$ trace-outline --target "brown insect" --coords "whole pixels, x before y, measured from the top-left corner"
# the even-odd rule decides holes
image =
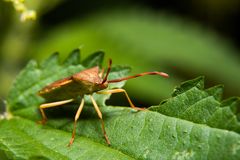
[[[104,69],[100,72],[98,66],[88,69],[82,71],[71,76],[54,82],[48,85],[39,91],[39,95],[48,100],[53,101],[50,103],[41,104],[39,108],[42,116],[42,120],[38,122],[45,125],[47,118],[45,114],[44,109],[58,106],[74,101],[78,96],[82,97],[80,105],[76,113],[74,121],[74,126],[71,139],[68,145],[70,147],[73,142],[75,137],[76,131],[76,124],[84,105],[84,94],[89,96],[98,115],[101,121],[102,126],[102,130],[107,144],[111,144],[106,133],[104,125],[104,122],[102,118],[102,114],[96,102],[92,96],[93,93],[102,94],[109,94],[122,92],[125,94],[128,101],[131,107],[136,110],[144,110],[141,108],[135,107],[129,97],[127,93],[124,89],[120,89],[104,90],[108,87],[108,83],[115,83],[145,75],[159,75],[167,78],[168,74],[161,72],[146,72],[135,75],[117,79],[111,80],[107,79],[111,69],[112,62],[110,58],[107,71],[103,79]]]

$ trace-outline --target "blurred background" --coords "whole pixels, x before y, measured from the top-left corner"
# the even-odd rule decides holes
[[[224,84],[225,87],[224,98],[231,96],[240,96],[240,29],[240,0],[194,0],[196,1],[185,0],[181,1],[177,0],[160,1],[154,0],[124,0],[120,1],[98,0],[54,0],[48,1],[34,0],[25,0],[24,4],[19,0],[0,0],[0,95],[1,99],[5,99],[12,82],[21,69],[23,68],[30,59],[35,59],[39,62],[48,57],[55,51],[59,51],[62,60],[67,56],[70,51],[81,46],[82,58],[86,57],[93,52],[99,50],[106,51],[104,66],[107,66],[107,58],[113,58],[113,64],[129,65],[133,68],[131,74],[155,70],[167,72],[170,76],[169,80],[160,77],[150,76],[128,81],[125,87],[130,96],[137,105],[145,106],[156,105],[162,100],[169,97],[174,87],[183,81],[202,75],[206,76],[206,88],[218,84]],[[17,8],[16,4],[35,11],[37,15],[36,20],[31,20],[21,21],[21,9]],[[108,103],[116,105],[128,105],[123,95],[114,95]]]

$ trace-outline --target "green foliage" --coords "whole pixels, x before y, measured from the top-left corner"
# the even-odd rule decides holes
[[[24,109],[28,107],[35,107],[42,103],[43,99],[37,95],[37,92],[47,85],[59,79],[61,79],[81,71],[82,70],[87,68],[84,67],[91,67],[96,64],[101,64],[103,59],[103,52],[97,52],[93,54],[95,58],[86,58],[83,62],[83,66],[80,62],[80,58],[79,49],[73,51],[67,59],[61,64],[59,62],[59,57],[58,53],[55,53],[46,60],[42,62],[39,66],[35,61],[30,61],[27,65],[25,69],[20,73],[12,87],[7,98],[9,110],[11,111],[15,111],[23,108]],[[109,75],[109,79],[113,79],[117,77],[123,77],[129,72],[129,68],[125,67],[113,66],[113,70]],[[109,95],[95,95],[96,100],[103,105],[103,103]],[[110,84],[110,88],[118,87],[122,87],[124,84],[124,82],[116,84]],[[84,65],[88,63],[90,65]]]
[[[1,160],[18,159],[30,159],[34,160],[38,159],[55,160],[83,159],[97,159],[99,158],[103,160],[121,159],[128,160],[134,159],[118,151],[104,145],[97,143],[93,141],[88,138],[80,137],[76,139],[74,145],[70,148],[66,147],[70,138],[70,134],[66,132],[59,130],[53,129],[49,127],[43,127],[38,125],[34,122],[27,120],[23,118],[14,118],[10,120],[4,120],[0,122],[1,133],[0,134],[0,150],[1,148],[0,154]]]
[[[239,111],[238,111],[240,99],[238,98],[232,98],[225,100],[221,103],[221,99],[223,88],[221,85],[217,86],[204,90],[204,81],[203,76],[195,79],[185,82],[175,89],[172,95],[173,97],[169,99],[164,101],[158,106],[154,106],[149,108],[149,110],[156,111],[165,115],[166,115],[191,121],[195,123],[205,124],[211,127],[229,130],[234,131],[240,134],[240,123],[238,117]]]
[[[46,37],[36,42],[30,53],[33,53],[40,59],[47,56],[45,54],[53,52],[57,48],[61,48],[61,53],[68,53],[69,49],[81,45],[85,56],[101,47],[107,54],[107,56],[113,58],[113,63],[120,64],[131,64],[134,73],[146,71],[150,71],[154,69],[167,72],[172,78],[166,80],[159,78],[143,78],[128,82],[126,88],[135,96],[145,101],[149,101],[156,104],[159,102],[159,98],[165,98],[169,96],[173,87],[178,84],[187,77],[194,77],[199,74],[206,75],[212,84],[220,82],[226,85],[226,94],[235,95],[240,95],[240,86],[238,84],[240,80],[239,69],[238,52],[224,39],[219,37],[210,30],[203,30],[201,26],[187,20],[182,20],[166,13],[155,13],[141,9],[118,11],[110,11],[105,13],[93,15],[85,20],[65,23],[61,26],[56,27],[48,33]],[[162,88],[157,90],[154,88]]]
[[[36,123],[41,117],[37,107],[44,101],[36,95],[37,91],[47,84],[76,72],[80,71],[91,64],[102,64],[102,52],[96,52],[94,57],[80,61],[79,50],[74,50],[64,63],[58,63],[58,54],[54,54],[39,65],[34,61],[30,61],[24,70],[18,76],[10,92],[7,100],[8,108],[8,119],[0,120],[0,154],[1,160],[14,159],[54,159],[144,159],[211,159],[240,159],[240,138],[236,116],[238,114],[236,97],[222,102],[219,101],[222,91],[222,87],[215,87],[205,90],[203,84],[204,81],[202,77],[188,81],[182,84],[174,90],[173,97],[168,99],[157,106],[152,107],[144,111],[136,111],[128,107],[106,106],[104,102],[106,98],[98,97],[94,97],[99,101],[103,115],[107,134],[112,146],[107,146],[103,137],[99,120],[93,108],[89,103],[85,106],[77,125],[77,135],[73,144],[70,148],[66,147],[70,139],[73,125],[73,117],[79,104],[70,104],[59,107],[46,110],[49,120],[46,125],[43,126]],[[125,76],[128,72],[130,68],[117,66],[112,70],[110,79]],[[120,83],[109,87],[121,87],[124,83]],[[84,62],[84,67],[81,62]]]

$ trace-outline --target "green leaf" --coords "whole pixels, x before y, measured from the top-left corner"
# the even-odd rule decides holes
[[[217,100],[221,94],[219,87],[214,87],[210,89],[204,90],[204,80],[202,77],[183,83],[178,87],[174,91],[173,97],[166,100],[158,106],[154,106],[145,111],[137,111],[128,107],[106,106],[104,103],[106,97],[95,97],[102,113],[105,124],[105,129],[111,143],[111,145],[107,147],[101,128],[101,124],[93,107],[90,103],[86,103],[77,124],[76,136],[73,144],[69,149],[67,146],[71,137],[72,133],[74,117],[79,104],[75,102],[60,107],[45,109],[48,119],[46,126],[35,123],[42,118],[38,110],[38,106],[44,101],[35,93],[49,82],[52,82],[73,72],[85,69],[81,64],[69,63],[69,65],[58,63],[58,56],[55,54],[39,65],[34,61],[30,61],[24,70],[18,76],[10,92],[7,100],[8,110],[8,119],[0,120],[0,156],[3,160],[12,159],[84,159],[149,159],[149,160],[162,159],[240,159],[240,139],[238,121],[236,118],[237,111],[232,109],[238,104],[235,100],[226,100],[223,104]],[[129,71],[129,67],[114,66],[109,78],[113,79],[125,76]],[[70,62],[76,61],[75,53],[67,59],[74,59],[66,61]],[[120,87],[125,83],[117,83],[109,88]],[[52,62],[53,66],[49,67]]]
[[[64,63],[66,66],[71,65],[76,65],[80,63],[80,49],[76,49],[74,50],[70,53],[68,57],[64,62]]]
[[[225,86],[221,85],[218,85],[207,89],[206,92],[210,95],[214,96],[215,99],[219,101],[221,101],[223,94],[223,87]]]
[[[191,121],[196,123],[205,124],[212,127],[230,130],[240,133],[240,123],[237,116],[236,111],[236,107],[238,103],[239,99],[237,98],[227,100],[221,103],[221,99],[224,86],[220,85],[204,90],[204,80],[201,76],[197,78],[183,83],[175,89],[173,93],[173,97],[167,100],[162,102],[159,106],[154,106],[149,109],[166,115],[175,117]]]
[[[54,28],[48,32],[47,36],[36,42],[32,45],[31,54],[36,55],[39,59],[43,59],[48,53],[53,51],[58,48],[64,53],[75,46],[84,45],[83,50],[85,55],[100,48],[104,48],[109,57],[113,58],[113,63],[120,64],[131,64],[134,73],[156,70],[167,72],[172,77],[168,79],[156,78],[141,78],[128,82],[125,87],[134,97],[150,104],[158,104],[161,99],[169,97],[173,87],[189,77],[194,77],[200,73],[206,76],[211,84],[219,83],[220,82],[224,84],[226,92],[225,95],[240,95],[240,85],[235,85],[240,82],[240,74],[238,74],[240,66],[238,54],[240,52],[230,44],[226,38],[222,38],[213,31],[205,28],[198,24],[172,14],[155,12],[140,7],[121,10],[114,10],[101,13],[93,14],[87,19],[70,22]],[[216,62],[222,65],[218,65],[212,62]]]
[[[93,141],[87,138],[81,137],[76,139],[74,144],[71,148],[67,147],[68,141],[71,136],[69,133],[47,127],[40,126],[33,122],[22,118],[12,118],[14,119],[0,121],[0,126],[1,130],[0,135],[0,150],[1,150],[0,154],[1,160],[16,159],[32,159],[36,160],[37,158],[42,159],[56,160],[63,159],[61,160],[78,159],[93,159],[112,160],[113,158],[127,160],[134,159],[116,150],[110,148],[105,145],[100,144]]]
[[[86,69],[82,64],[75,62],[79,62],[79,57],[80,57],[78,48],[70,53],[69,57],[65,60],[63,64],[59,63],[59,57],[58,53],[55,53],[48,58],[48,59],[44,61],[39,65],[34,61],[30,61],[27,65],[26,68],[22,71],[16,79],[11,89],[7,98],[8,106],[10,111],[15,111],[15,110],[27,107],[35,107],[39,106],[39,104],[43,103],[43,99],[37,95],[38,91],[47,85],[57,80],[64,78],[80,71]],[[119,67],[117,66],[112,68],[112,72],[110,72],[109,77],[111,79],[122,77],[127,75],[130,69],[126,67]],[[94,64],[98,64],[102,62],[104,54],[103,52],[97,52],[90,56],[84,60],[85,63],[89,62],[91,65],[86,66],[89,67]],[[95,99],[101,104],[104,104],[105,100],[109,98],[109,95],[103,95],[99,96],[94,94]],[[108,88],[119,88],[123,86],[126,82],[122,82],[117,84],[113,84]],[[69,63],[68,67],[65,63]],[[91,56],[92,58],[94,59],[90,60]],[[92,57],[95,55],[95,58]]]
[[[86,68],[90,68],[96,66],[101,66],[104,56],[104,52],[100,51],[96,52],[93,54],[87,57],[82,63],[82,65],[86,67]]]
[[[45,86],[59,79],[64,78],[71,75],[84,69],[85,68],[81,65],[77,64],[78,65],[70,65],[67,67],[63,66],[65,65],[59,65],[58,54],[54,53],[51,57],[43,62],[39,65],[34,61],[30,61],[27,66],[19,75],[16,79],[11,89],[7,98],[8,106],[11,111],[26,107],[37,106],[44,101],[43,100],[43,99],[38,96],[37,92]]]
[[[131,109],[122,107],[112,107],[108,106],[101,109],[104,116],[106,131],[111,142],[111,150],[104,154],[111,155],[118,151],[122,152],[127,157],[131,157],[134,159],[180,159],[184,157],[192,159],[227,159],[231,156],[231,159],[237,159],[240,157],[239,142],[240,138],[239,134],[218,129],[211,128],[205,125],[201,125],[175,118],[165,116],[156,112],[147,111],[137,112]],[[7,128],[0,127],[1,129],[9,131],[6,133],[0,133],[0,139],[4,139],[8,142],[11,139],[9,135],[18,135],[16,128],[25,134],[25,135],[20,134],[21,137],[27,137],[39,142],[34,146],[41,148],[47,148],[46,147],[55,152],[60,153],[65,156],[69,155],[69,148],[66,147],[71,136],[73,121],[71,118],[63,118],[59,119],[55,117],[51,117],[48,123],[48,127],[44,126],[40,126],[33,122],[23,119],[13,119],[9,122],[5,121]],[[93,143],[97,145],[99,149],[104,149],[105,142],[102,136],[100,123],[95,113],[93,108],[86,107],[83,112],[85,118],[79,120],[77,128],[77,135],[76,140],[71,148],[70,148],[74,158],[79,157],[82,159],[81,154],[85,151],[85,147],[94,149],[87,153],[89,157],[93,156],[97,153],[99,154],[96,148],[89,145]],[[22,150],[18,148],[23,146],[16,145],[16,150]],[[37,152],[39,156],[45,156],[40,153],[42,152]],[[29,149],[29,152],[35,152],[35,150]],[[11,130],[9,126],[14,126],[14,129]],[[10,144],[6,148],[14,146]],[[22,152],[27,150],[29,148],[25,148]],[[70,132],[67,135],[65,131]],[[76,154],[75,149],[79,152]],[[72,114],[68,112],[67,115]],[[22,116],[20,114],[15,115]],[[216,153],[222,153],[220,155]],[[26,140],[27,142],[32,141]],[[17,123],[13,125],[12,123]]]
[[[40,65],[41,68],[44,69],[49,69],[54,68],[51,66],[54,66],[58,64],[59,62],[59,54],[60,53],[56,52],[54,53],[47,59],[43,61]]]
[[[232,110],[235,114],[239,114],[240,112],[240,97],[233,97],[229,98],[225,100],[222,101],[222,105],[220,106],[230,106]]]
[[[198,78],[191,80],[189,80],[180,84],[181,85],[175,88],[173,93],[172,94],[173,97],[178,95],[184,92],[185,92],[194,86],[200,89],[203,89],[204,87],[204,77],[198,77]]]

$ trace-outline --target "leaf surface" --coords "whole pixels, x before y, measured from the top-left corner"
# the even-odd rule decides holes
[[[213,87],[206,90],[204,88],[204,78],[200,77],[183,83],[174,90],[172,97],[164,101],[158,106],[151,107],[147,110],[141,111],[137,111],[128,107],[106,106],[104,102],[108,96],[94,95],[102,112],[107,134],[112,145],[107,146],[101,129],[101,124],[95,111],[93,106],[87,101],[85,106],[78,121],[75,141],[71,147],[67,147],[72,133],[74,116],[79,105],[78,102],[71,103],[58,107],[50,108],[45,110],[48,118],[47,125],[42,125],[35,123],[42,118],[37,107],[45,101],[36,94],[43,86],[56,80],[80,71],[86,68],[80,62],[79,50],[74,50],[68,58],[63,63],[59,63],[57,52],[39,65],[34,61],[30,61],[24,70],[18,76],[10,92],[7,100],[8,110],[8,119],[0,120],[0,156],[3,160],[8,159],[99,159],[151,159],[149,160],[161,159],[240,159],[240,142],[238,112],[239,98],[231,98],[221,102],[222,86]],[[129,68],[122,66],[114,66],[108,79],[120,78],[127,75]],[[88,58],[82,62],[94,64],[101,63],[103,58],[92,58],[93,62]],[[124,82],[112,84],[108,88],[122,87]],[[95,56],[101,56],[102,53],[95,54]]]
[[[87,68],[80,63],[80,51],[77,49],[72,52],[66,60],[62,63],[59,62],[59,57],[58,53],[55,53],[48,58],[48,59],[44,61],[39,65],[33,60],[28,63],[26,67],[19,75],[16,79],[11,89],[7,98],[8,104],[8,109],[11,111],[15,111],[22,108],[35,106],[39,106],[44,100],[36,94],[42,89],[42,88],[51,83],[57,80],[70,76],[75,73],[79,72]],[[112,73],[111,71],[109,75],[109,79],[119,78],[127,75],[129,71],[129,67],[121,67],[117,66],[112,68]],[[98,64],[102,63],[104,52],[97,52],[85,59],[83,62],[92,64],[86,67],[93,67],[94,64]],[[109,95],[103,95],[99,96],[94,94],[95,100],[104,105],[104,101],[109,98]],[[123,86],[125,82],[115,84],[111,84],[109,88],[119,88]],[[94,56],[98,58],[90,59]],[[65,65],[68,64],[68,66]]]
[[[80,159],[78,160],[91,159],[110,160],[115,159],[133,160],[134,159],[118,151],[101,144],[95,142],[87,138],[82,137],[78,137],[75,141],[74,145],[70,147],[72,148],[67,147],[68,142],[71,136],[69,133],[59,130],[54,129],[47,127],[43,127],[31,121],[21,118],[14,118],[10,120],[5,120],[0,122],[0,126],[1,130],[0,135],[0,149],[2,153],[0,151],[0,157],[5,157],[5,159],[46,159],[57,160],[61,159],[66,160],[72,159],[73,160]]]
[[[176,87],[172,95],[173,97],[167,100],[162,102],[159,106],[153,106],[149,109],[166,115],[183,119],[202,124],[206,124],[211,127],[225,129],[234,131],[240,134],[240,123],[236,111],[239,106],[239,98],[231,98],[228,100],[226,100],[221,103],[221,99],[223,90],[222,84],[205,90],[204,87],[204,80],[202,76],[197,78],[183,83],[180,86]]]

